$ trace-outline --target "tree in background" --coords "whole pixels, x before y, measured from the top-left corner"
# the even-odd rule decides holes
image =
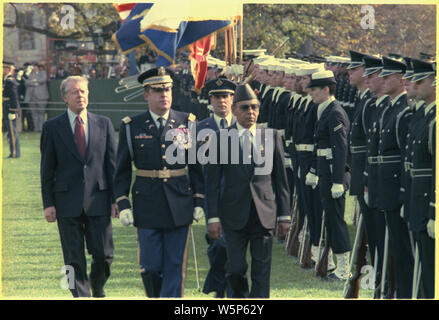
[[[244,49],[265,48],[270,52],[281,43],[284,38],[288,37],[289,41],[281,50],[280,55],[291,52],[304,54],[331,55],[341,55],[346,56],[349,49],[357,50],[362,52],[388,54],[389,52],[416,57],[420,51],[434,54],[436,49],[436,10],[434,5],[380,5],[368,6],[373,8],[374,22],[373,29],[364,29],[361,24],[367,17],[370,11],[361,12],[362,5],[293,4],[244,4]]]

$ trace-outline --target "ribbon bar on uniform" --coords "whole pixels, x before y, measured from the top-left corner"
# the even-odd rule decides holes
[[[137,169],[136,172],[136,176],[152,178],[157,178],[164,179],[174,177],[182,176],[186,175],[186,170],[185,168],[177,169],[169,169],[165,168],[167,169],[157,170],[149,170]]]

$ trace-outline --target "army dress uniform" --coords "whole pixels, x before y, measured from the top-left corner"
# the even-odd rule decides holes
[[[434,160],[434,133],[436,114],[436,103],[434,100],[424,108],[424,116],[418,125],[411,132],[410,160],[411,162],[410,175],[411,181],[410,196],[409,194],[410,202],[409,229],[413,232],[413,236],[416,242],[422,269],[421,274],[423,293],[423,298],[434,298],[435,250],[435,240],[427,232],[427,225],[431,217],[429,214],[429,207],[432,200],[432,187],[435,177],[433,174]],[[425,61],[413,59],[414,74],[411,82],[416,82],[424,79],[435,73],[433,68],[433,64]]]
[[[3,101],[3,114],[8,136],[8,140],[10,149],[10,153],[8,158],[19,158],[21,154],[20,149],[19,132],[18,134],[17,124],[19,105],[18,87],[18,83],[11,72],[5,76],[3,83],[3,93],[2,97]],[[14,68],[13,64],[8,62],[3,62],[3,67],[9,66],[10,68]]]
[[[188,226],[192,223],[194,207],[202,207],[204,194],[203,176],[201,166],[195,162],[187,164],[190,150],[195,141],[191,141],[190,131],[195,125],[195,116],[170,109],[163,125],[159,125],[156,116],[150,110],[131,118],[125,116],[120,127],[115,179],[116,199],[121,215],[124,209],[130,209],[129,192],[132,174],[132,162],[134,162],[136,179],[132,187],[133,212],[134,224],[138,230],[139,249],[142,280],[148,297],[180,297],[182,293],[183,256],[188,235]],[[171,70],[162,68],[150,69],[139,76],[138,81],[143,84],[164,88],[172,84]],[[176,157],[177,161],[172,164],[171,156]],[[182,161],[178,160],[181,155],[185,156]]]
[[[379,121],[380,125],[378,147],[378,191],[380,195],[379,199],[378,208],[384,211],[387,227],[389,232],[390,248],[391,254],[395,264],[395,268],[397,287],[397,298],[407,298],[411,297],[413,269],[413,259],[410,238],[406,222],[400,216],[401,203],[399,198],[399,194],[401,185],[401,175],[403,163],[401,156],[401,152],[397,136],[398,134],[396,126],[399,115],[408,105],[406,92],[402,92],[397,96],[393,98],[383,111]],[[404,63],[385,57],[383,57],[383,69],[379,76],[382,77],[395,73],[404,73],[406,67]]]

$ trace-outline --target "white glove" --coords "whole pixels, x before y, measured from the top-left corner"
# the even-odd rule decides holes
[[[18,71],[16,78],[18,81],[21,81],[22,78],[24,73],[24,70],[19,70],[21,71]]]
[[[366,205],[369,206],[369,199],[368,192],[364,192],[364,200]]]
[[[335,200],[336,199],[340,197],[344,194],[344,188],[343,184],[339,184],[333,183],[331,190],[332,196]]]
[[[292,140],[287,140],[285,141],[286,147],[290,147],[289,146],[292,142]]]
[[[319,177],[315,175],[312,173],[310,172],[306,175],[305,180],[305,184],[312,187],[314,189],[315,189],[318,183]]]
[[[285,158],[285,162],[286,166],[292,169],[292,162],[290,158]]]
[[[400,216],[403,220],[404,218],[404,205],[402,205],[400,211]]]
[[[435,220],[431,219],[430,218],[427,224],[427,232],[430,237],[434,239],[435,237]]]
[[[15,120],[16,118],[16,114],[14,113],[8,113],[8,119],[11,120]]]
[[[203,208],[198,206],[194,208],[193,216],[194,220],[198,221],[197,222],[205,216],[204,211],[204,209]]]
[[[133,224],[133,215],[131,209],[125,209],[121,211],[119,217],[121,224],[126,227],[126,226],[130,226],[128,225]]]
[[[28,65],[25,71],[25,75],[28,77],[32,71],[33,67],[32,65]]]

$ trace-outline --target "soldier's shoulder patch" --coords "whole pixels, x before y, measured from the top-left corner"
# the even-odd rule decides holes
[[[133,120],[128,116],[127,116],[123,118],[122,121],[123,123],[127,124],[131,122]]]
[[[194,114],[190,113],[188,117],[188,121],[195,121],[196,120],[196,116]]]

